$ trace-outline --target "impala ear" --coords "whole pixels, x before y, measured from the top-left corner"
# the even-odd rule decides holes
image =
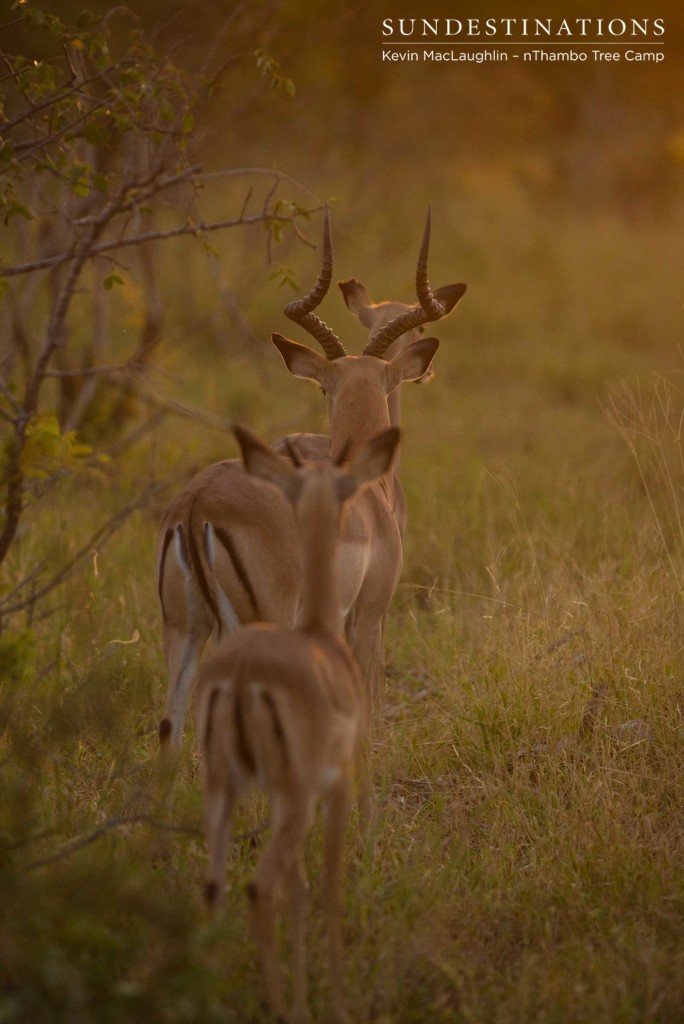
[[[411,381],[418,380],[426,374],[430,367],[433,358],[439,346],[439,341],[435,338],[421,338],[403,348],[386,366],[388,394],[404,381]]]
[[[466,284],[460,283],[443,286],[434,291],[434,298],[443,306],[445,311],[442,319],[450,314],[459,302],[467,290]]]
[[[390,469],[398,446],[400,435],[399,428],[391,427],[370,438],[353,457],[348,468],[348,472],[339,478],[338,485],[338,492],[343,500],[347,500],[361,487],[381,477]]]
[[[265,445],[253,434],[245,428],[239,425],[233,425],[233,432],[240,447],[244,469],[248,474],[276,485],[288,495],[297,479],[295,471],[289,461],[280,457],[270,448]]]
[[[289,371],[294,375],[301,378],[314,380],[323,386],[329,372],[330,362],[322,355],[306,346],[290,340],[277,333],[272,333],[272,342],[278,349]]]
[[[372,306],[374,305],[365,287],[355,278],[338,281],[338,285],[343,295],[347,307],[360,321],[366,327],[370,329],[374,321]]]

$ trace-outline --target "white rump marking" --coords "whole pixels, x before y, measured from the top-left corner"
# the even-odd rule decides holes
[[[213,569],[215,565],[215,550],[214,531],[211,523],[205,521],[204,528],[204,533],[207,556],[209,562]]]
[[[325,790],[330,789],[338,783],[342,774],[340,767],[327,766],[323,771],[321,779],[321,787]]]
[[[242,624],[239,619],[231,602],[227,596],[217,583],[216,588],[217,604],[223,627],[229,632],[235,632],[241,628]]]

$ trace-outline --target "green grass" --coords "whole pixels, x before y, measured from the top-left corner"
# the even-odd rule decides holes
[[[374,724],[373,775],[379,819],[374,859],[361,854],[349,835],[345,930],[352,1020],[396,1024],[438,1021],[473,1024],[629,1024],[681,1022],[684,1002],[684,827],[682,813],[684,679],[679,376],[655,389],[649,370],[681,372],[674,341],[681,329],[673,229],[553,218],[514,204],[500,212],[476,200],[468,218],[456,207],[439,232],[457,231],[466,266],[435,278],[473,281],[461,311],[441,327],[436,379],[427,387],[406,387],[402,467],[411,507],[404,573],[387,632],[388,697]],[[203,917],[199,898],[205,863],[199,782],[190,726],[175,802],[176,833],[144,820],[154,782],[156,732],[165,686],[154,572],[157,515],[190,471],[235,451],[226,434],[172,416],[110,468],[109,481],[67,480],[29,513],[5,574],[8,587],[42,559],[68,559],[102,520],[135,496],[144,482],[176,474],[153,508],[137,512],[70,582],[48,597],[31,620],[19,614],[2,637],[0,776],[0,1022],[85,1021],[242,1022],[263,1020],[261,980],[247,932],[243,890],[259,854],[247,841],[237,845],[223,921],[211,926]],[[202,267],[187,263],[194,306],[170,304],[158,389],[175,400],[245,423],[267,436],[324,426],[323,401],[305,382],[291,381],[265,344],[259,358],[220,349],[207,310],[214,298]],[[325,1008],[326,976],[316,876],[322,855],[316,829],[307,854],[313,884],[311,924],[312,998],[317,1020]],[[260,338],[283,325],[280,291],[264,286],[262,303],[244,281],[258,265],[244,255],[242,270],[226,258],[238,294],[254,295],[248,313]],[[396,251],[371,292],[388,297],[391,279],[408,280],[405,253]],[[323,314],[356,345],[362,336],[333,295]],[[242,814],[237,831],[248,832],[265,814],[262,806]],[[460,264],[441,242],[436,245],[435,266]],[[303,280],[311,273],[309,252],[292,252]],[[511,231],[527,239],[522,258]],[[581,727],[593,706],[593,728]]]

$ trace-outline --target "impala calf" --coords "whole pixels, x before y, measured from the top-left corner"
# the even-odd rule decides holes
[[[341,879],[344,836],[349,811],[353,770],[357,765],[359,786],[367,786],[366,756],[368,705],[359,669],[342,633],[336,555],[343,507],[355,493],[388,472],[398,441],[398,430],[390,427],[358,448],[346,466],[344,449],[333,463],[295,468],[242,428],[235,428],[246,472],[276,486],[291,506],[303,554],[301,622],[294,631],[267,624],[254,624],[222,640],[203,663],[198,681],[197,732],[202,751],[206,830],[210,864],[205,896],[212,908],[222,899],[234,804],[256,786],[270,797],[272,832],[248,892],[252,930],[260,952],[271,1011],[284,1020],[285,1006],[278,962],[275,920],[278,889],[284,886],[292,927],[294,1022],[309,1021],[305,953],[307,885],[303,862],[303,846],[320,798],[325,802],[323,897],[329,945],[331,1018],[336,1022],[346,1021],[342,992]]]
[[[167,701],[159,732],[163,747],[175,755],[180,748],[187,701],[205,643],[213,630],[218,637],[259,619],[290,627],[296,623],[301,596],[302,564],[291,508],[282,495],[243,472],[238,460],[215,463],[192,479],[167,512],[160,527],[157,551],[158,581],[168,679]],[[333,332],[313,312],[326,294],[332,278],[332,247],[326,214],[322,268],[315,286],[307,296],[286,306],[285,314],[319,341],[326,358],[275,334],[273,339],[290,370],[296,375],[312,377],[326,390],[331,426],[330,439],[315,435],[296,435],[287,442],[293,450],[318,459],[337,455],[349,438],[354,449],[399,415],[395,392],[402,380],[419,380],[428,375],[437,340],[419,338],[415,333],[424,324],[449,314],[465,290],[465,285],[452,285],[432,293],[427,274],[430,227],[429,215],[416,269],[416,287],[420,305],[408,308],[399,303],[397,313],[388,323],[384,303],[364,313],[361,298],[346,300],[364,321],[378,325],[361,356],[350,356]],[[383,624],[401,570],[405,499],[394,469],[380,481],[356,496],[348,511],[342,544],[338,551],[342,608],[350,640],[370,691],[380,692]],[[403,337],[417,339],[404,346]],[[285,453],[285,440],[277,445]]]

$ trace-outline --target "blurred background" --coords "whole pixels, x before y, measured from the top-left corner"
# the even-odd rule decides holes
[[[306,206],[330,201],[335,235],[336,275],[361,277],[373,296],[411,299],[413,266],[428,202],[433,205],[434,225],[431,270],[434,283],[465,279],[472,291],[453,330],[467,359],[477,346],[479,365],[500,364],[547,332],[547,360],[580,364],[619,344],[627,370],[655,347],[652,359],[662,369],[667,329],[682,306],[676,272],[684,177],[684,100],[682,94],[682,16],[673,4],[658,13],[666,19],[666,60],[661,64],[578,65],[522,64],[389,64],[381,62],[381,18],[418,13],[405,3],[346,3],[331,10],[322,2],[204,3],[200,10],[176,1],[163,5],[142,2],[135,7],[156,45],[184,67],[224,69],[212,98],[197,113],[191,156],[208,171],[240,167],[275,168],[295,179],[280,189]],[[272,327],[273,287],[253,230],[213,237],[225,276],[247,319],[263,341]],[[271,187],[271,179],[251,178],[207,183],[205,203],[213,217],[238,212],[249,187],[254,189],[253,207]],[[265,97],[264,79],[255,72],[252,54],[259,47],[273,56],[296,89],[293,98],[281,91]],[[271,255],[307,287],[317,264],[306,249],[290,243]],[[206,268],[196,256],[184,266],[192,284],[183,302],[185,317],[199,316]],[[525,16],[586,17],[582,4],[529,4]],[[331,296],[325,316],[352,331],[342,305]],[[602,9],[601,16],[645,17],[638,4]],[[80,10],[78,2],[52,5],[65,19]],[[453,16],[453,5],[436,4],[429,15]],[[487,15],[511,16],[504,3],[492,3]],[[321,222],[309,227],[308,236],[317,242]],[[106,11],[112,6],[95,2],[91,9]],[[268,306],[270,319],[261,321],[260,310]],[[205,323],[200,334],[209,341]]]

